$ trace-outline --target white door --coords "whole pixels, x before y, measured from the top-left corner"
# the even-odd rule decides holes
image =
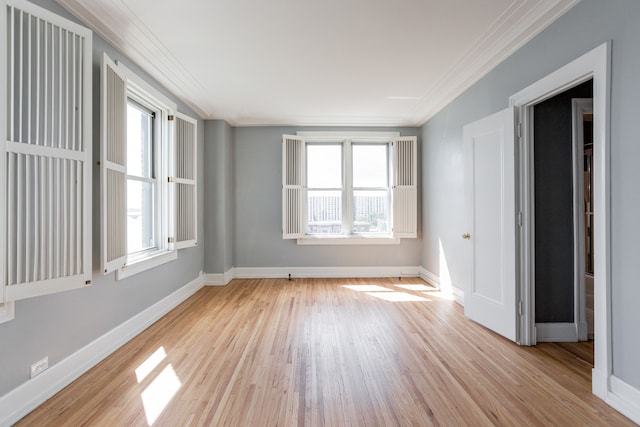
[[[515,261],[516,257],[516,233],[514,125],[515,112],[512,107],[463,127],[465,162],[465,205],[468,227],[462,237],[467,239],[470,252],[470,283],[466,286],[464,299],[465,315],[477,322],[513,341],[517,340],[516,285]]]

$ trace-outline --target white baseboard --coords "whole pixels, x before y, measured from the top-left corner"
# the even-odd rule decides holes
[[[421,266],[419,268],[419,274],[421,278],[433,286],[439,289],[440,287],[440,280],[438,276],[432,272]]]
[[[222,286],[226,285],[225,281],[224,280],[224,274],[204,274],[204,282],[205,286]]]
[[[202,272],[198,277],[150,307],[139,313],[68,357],[51,367],[36,377],[29,380],[0,398],[0,426],[9,426],[19,420],[66,386],[86,372],[196,292],[203,286],[204,282]]]
[[[454,286],[453,285],[452,290],[452,291],[455,303],[456,302],[460,305],[464,307],[464,299],[465,297],[464,290],[458,287]]]
[[[615,409],[636,423],[640,425],[640,391],[627,383],[626,383],[613,375],[610,378],[611,389],[604,400]]]
[[[578,332],[576,324],[572,322],[561,322],[559,323],[536,323],[536,338],[537,342],[578,342]]]
[[[290,274],[292,278],[342,278],[355,277],[359,278],[374,277],[419,277],[419,267],[415,266],[403,266],[397,267],[393,266],[385,267],[372,266],[374,267],[282,267],[268,268],[238,267],[234,268],[234,278],[288,278]]]
[[[464,291],[459,287],[454,284],[450,285],[450,289],[443,289],[439,276],[427,269],[421,266],[419,267],[420,277],[424,280],[433,285],[439,289],[444,292],[450,291],[453,297],[455,302],[464,307]]]
[[[235,275],[235,270],[236,269],[232,268],[223,274],[204,274],[204,282],[205,286],[225,286],[232,280],[237,277]]]

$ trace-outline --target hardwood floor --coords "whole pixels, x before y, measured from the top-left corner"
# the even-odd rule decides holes
[[[493,425],[516,426],[622,426],[635,425],[590,393],[590,364],[562,346],[546,344],[535,347],[519,347],[465,318],[461,307],[418,279],[281,279],[235,280],[226,287],[206,287],[23,419],[19,426],[104,426],[380,426],[476,426]]]

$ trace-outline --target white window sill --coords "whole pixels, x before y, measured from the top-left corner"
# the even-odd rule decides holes
[[[121,268],[116,271],[116,280],[120,280],[134,275],[158,266],[170,261],[177,259],[177,253],[176,249],[171,251],[163,251],[159,253],[151,255],[148,257],[126,264]]]
[[[316,236],[307,236],[297,239],[297,244],[300,245],[384,245],[399,244],[401,239],[390,236],[324,236],[314,235]]]

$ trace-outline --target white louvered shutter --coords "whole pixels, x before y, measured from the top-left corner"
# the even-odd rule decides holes
[[[177,113],[175,117],[174,156],[174,169],[173,186],[175,213],[175,242],[174,247],[178,249],[197,245],[197,121],[183,114]]]
[[[77,288],[90,284],[91,276],[91,76],[92,36],[89,30],[26,1],[10,0],[3,4],[2,21],[6,25],[1,32],[2,80],[7,96],[2,109],[2,130],[7,144],[2,144],[3,166],[2,215],[5,237],[2,241],[4,261],[3,283],[6,300],[10,301]]]
[[[101,130],[101,236],[102,272],[106,274],[122,267],[126,263],[127,249],[127,221],[126,138],[127,86],[126,79],[113,60],[105,54],[103,55],[101,88],[102,93]]]
[[[304,237],[305,185],[305,148],[304,139],[296,136],[287,135],[283,135],[282,171],[283,175],[282,192],[282,217],[283,239],[294,239]]]
[[[393,233],[394,237],[405,238],[413,238],[417,237],[417,137],[402,137],[394,138],[393,145],[393,176],[394,180],[393,185]]]

